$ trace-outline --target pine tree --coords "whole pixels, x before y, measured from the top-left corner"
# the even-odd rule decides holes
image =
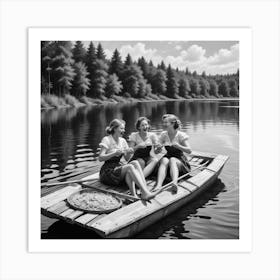
[[[87,69],[89,73],[90,76],[92,76],[94,71],[94,65],[96,61],[97,57],[96,56],[96,52],[93,42],[91,41],[87,50],[86,57],[86,63]]]
[[[123,74],[124,79],[123,80],[123,90],[124,92],[128,92],[131,96],[136,97],[138,96],[138,93],[140,85],[139,83],[143,83],[144,78],[141,70],[140,67],[134,64],[128,66],[127,65]]]
[[[187,79],[185,78],[183,79],[182,77],[179,81],[179,95],[182,97],[186,98],[188,95],[188,93],[190,90],[189,84]]]
[[[113,75],[109,75],[109,77],[107,79],[105,91],[105,96],[109,98],[115,95],[119,95],[122,90],[123,87],[121,81],[119,81],[118,76],[115,74],[111,74]]]
[[[91,80],[91,84],[90,95],[95,98],[100,98],[102,99],[105,95],[105,91],[108,73],[108,68],[105,62],[102,60],[97,59],[95,63],[94,64],[94,74]]]
[[[166,67],[163,60],[162,62],[161,60],[160,68],[165,71],[166,71]]]
[[[152,90],[155,94],[160,95],[165,95],[166,91],[166,82],[167,80],[165,71],[164,71],[161,69],[159,69],[153,77],[152,82]]]
[[[93,83],[95,76],[95,67],[97,58],[96,55],[96,51],[93,42],[91,41],[87,50],[86,57],[86,64],[87,70],[89,74],[88,77],[90,81],[91,86],[89,90],[88,95],[92,97],[94,96],[93,87]]]
[[[72,87],[72,84],[75,74],[74,70],[72,66],[74,62],[72,58],[72,53],[67,49],[59,43],[57,46],[55,56],[52,61],[53,61],[52,68],[53,68],[54,84],[54,89],[60,96],[69,93]]]
[[[98,43],[96,55],[97,57],[97,59],[104,60],[105,62],[106,57],[105,53],[101,44],[102,43]]]
[[[205,79],[201,79],[199,80],[200,90],[200,95],[207,97],[209,96],[208,91],[209,93],[210,86],[207,80]]]
[[[229,88],[227,83],[224,79],[219,85],[218,89],[219,95],[224,96],[222,97],[227,97],[231,96],[229,94]]]
[[[149,62],[149,66],[154,67],[154,65],[151,59]]]
[[[72,54],[73,52],[73,58],[75,61],[76,62],[85,62],[86,60],[86,54],[87,52],[85,48],[84,47],[83,43],[80,41],[76,41],[76,42],[73,49]]]
[[[233,79],[231,79],[228,81],[229,91],[230,96],[235,97],[239,96],[238,95],[237,83],[236,83],[235,79],[231,78]]]
[[[176,79],[173,71],[170,64],[169,65],[167,69],[167,84],[166,82],[167,88],[166,93],[168,97],[175,98],[177,97],[179,89],[178,88],[178,83]]]
[[[188,75],[190,74],[188,67],[186,67],[185,74]]]
[[[196,80],[198,79],[192,78],[190,80],[190,92],[192,96],[193,97],[198,96],[200,93],[200,86],[198,81]]]
[[[206,76],[206,72],[204,70],[202,73],[202,76],[205,80]]]
[[[215,80],[210,80],[210,85],[209,94],[212,96],[218,97],[218,86]]]
[[[123,71],[124,66],[123,65],[119,51],[116,48],[113,54],[112,58],[110,62],[109,68],[109,72],[110,74],[114,74],[114,73],[119,77],[121,77],[121,74]]]
[[[138,59],[138,65],[141,69],[144,77],[145,78],[147,79],[148,77],[149,67],[144,57],[142,55],[142,57]]]
[[[78,97],[85,96],[87,91],[89,90],[90,85],[90,81],[87,77],[89,73],[87,71],[86,65],[82,62],[81,61],[79,62],[74,64],[75,77],[73,83],[73,87],[71,91],[74,96]]]
[[[131,66],[133,63],[132,59],[129,53],[126,57],[125,61],[125,65],[127,66]]]

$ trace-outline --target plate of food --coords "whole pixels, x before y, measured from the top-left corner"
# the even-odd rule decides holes
[[[118,209],[122,206],[122,201],[118,198],[109,193],[97,191],[92,189],[87,188],[89,189],[84,189],[72,194],[67,198],[67,202],[69,203],[71,207],[75,209],[84,211],[85,212],[97,214],[109,213],[114,211]]]

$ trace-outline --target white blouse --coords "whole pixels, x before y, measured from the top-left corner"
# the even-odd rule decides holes
[[[182,145],[184,144],[184,141],[189,139],[189,136],[185,133],[181,131],[177,131],[175,136],[172,140],[172,142],[170,139],[167,131],[163,131],[160,136],[159,138],[159,142],[163,145],[171,145],[176,143]]]
[[[100,147],[104,147],[106,149],[106,153],[110,153],[115,151],[118,149],[122,150],[123,151],[129,148],[129,147],[125,139],[121,137],[119,137],[118,142],[118,144],[115,140],[112,136],[113,135],[109,135],[104,137],[99,145]]]
[[[139,132],[133,132],[129,137],[129,142],[133,142],[137,145],[144,142],[147,145],[151,145],[157,143],[158,141],[157,137],[155,133],[149,132],[148,131],[146,140],[143,140]]]

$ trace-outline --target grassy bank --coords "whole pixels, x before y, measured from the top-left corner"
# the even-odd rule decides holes
[[[77,98],[71,95],[66,95],[62,97],[59,97],[55,95],[49,94],[51,95],[41,95],[41,109],[62,108],[69,107],[73,107],[90,106],[111,104],[124,103],[144,102],[159,101],[185,100],[217,100],[221,99],[230,100],[236,100],[239,98],[230,98],[210,96],[207,97],[203,96],[198,96],[194,98],[190,97],[186,98],[179,97],[175,98],[169,98],[165,96],[161,95],[157,95],[151,94],[148,96],[141,98],[137,98],[129,97],[127,98],[119,96],[113,96],[109,98],[104,97],[101,99],[86,97]]]

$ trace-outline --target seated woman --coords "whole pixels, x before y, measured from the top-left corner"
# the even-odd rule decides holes
[[[129,187],[130,190],[133,196],[136,196],[135,184],[140,188],[141,192],[141,198],[144,200],[148,200],[156,196],[150,192],[147,188],[145,178],[140,165],[138,161],[134,161],[128,164],[124,164],[120,162],[120,161],[123,156],[127,160],[130,158],[132,153],[134,152],[132,148],[129,147],[125,139],[121,137],[125,131],[125,122],[118,119],[114,119],[106,129],[107,136],[104,137],[99,145],[101,149],[100,151],[99,158],[100,161],[104,161],[100,171],[100,181],[105,184],[111,186],[119,186],[125,181]]]
[[[191,149],[188,140],[188,135],[180,130],[181,126],[180,120],[174,115],[170,114],[167,114],[162,117],[164,130],[159,137],[160,144],[163,145],[166,150],[166,154],[161,159],[158,171],[157,182],[154,190],[161,188],[164,181],[166,177],[167,171],[168,166],[169,167],[170,175],[173,182],[174,180],[174,185],[177,185],[178,181],[179,174],[182,175],[190,171],[190,165],[184,153],[191,153]],[[160,147],[156,150],[159,150],[163,147]]]
[[[129,137],[129,144],[131,148],[133,148],[134,152],[133,156],[130,161],[136,160],[139,162],[141,167],[142,167],[145,178],[149,176],[157,165],[158,161],[157,157],[151,153],[152,147],[158,144],[158,139],[155,133],[149,132],[150,126],[150,120],[145,117],[141,117],[137,119],[135,126],[138,132],[133,132]]]

